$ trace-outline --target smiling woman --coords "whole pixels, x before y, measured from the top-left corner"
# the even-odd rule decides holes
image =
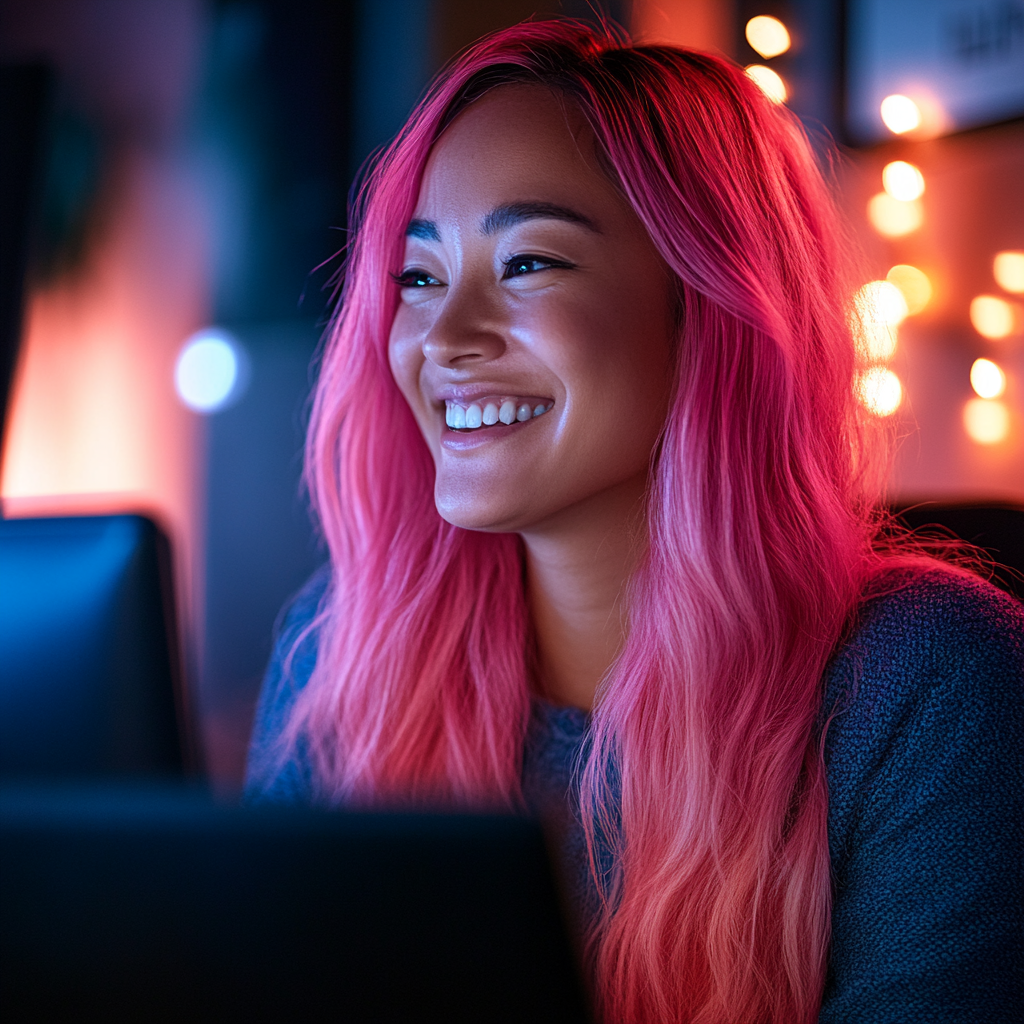
[[[366,806],[418,803],[534,809],[555,825],[599,1012],[609,1021],[781,1022],[1006,1017],[1020,955],[1007,890],[1018,886],[1024,617],[1019,607],[964,570],[942,566],[893,536],[876,508],[885,450],[855,397],[858,361],[844,236],[799,126],[737,68],[716,57],[665,47],[632,47],[571,22],[527,23],[479,42],[448,68],[372,171],[360,199],[343,300],[325,349],[307,450],[307,477],[332,559],[289,610],[266,681],[254,733],[249,784],[251,798]]]
[[[402,291],[389,338],[391,372],[414,414],[435,462],[435,507],[448,522],[463,528],[519,534],[525,543],[545,696],[589,710],[598,684],[621,645],[622,630],[609,621],[637,540],[622,526],[643,502],[651,457],[668,409],[675,316],[675,287],[669,272],[636,214],[599,165],[594,135],[577,108],[543,85],[516,85],[495,89],[468,108],[445,132],[428,159],[398,281]],[[600,620],[587,630],[578,613],[563,623],[554,608],[539,622],[539,603],[564,572],[565,559],[592,566],[582,587]]]

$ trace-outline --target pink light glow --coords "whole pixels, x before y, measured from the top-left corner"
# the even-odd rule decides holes
[[[143,512],[156,518],[173,539],[181,619],[196,630],[200,610],[196,568],[201,552],[201,478],[203,442],[202,420],[180,406],[173,389],[173,363],[181,341],[205,321],[207,303],[202,213],[185,181],[153,160],[136,156],[119,168],[119,193],[126,197],[82,274],[31,296],[27,309],[25,335],[12,398],[0,484],[5,516]]]

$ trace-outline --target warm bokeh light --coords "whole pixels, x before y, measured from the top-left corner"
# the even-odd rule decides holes
[[[1024,294],[1024,251],[1005,251],[997,254],[993,261],[993,272],[996,282],[1007,292],[1018,294]]]
[[[1009,411],[1002,402],[983,398],[974,398],[967,401],[963,410],[963,423],[966,432],[971,439],[979,444],[992,445],[1003,441],[1009,435],[1010,421]]]
[[[970,318],[974,327],[982,336],[992,339],[999,339],[1007,337],[1014,333],[1017,319],[1013,305],[1005,300],[995,296],[982,295],[974,298],[970,306]]]
[[[868,204],[867,213],[870,223],[881,234],[887,237],[899,237],[917,230],[923,222],[923,210],[919,199],[907,202],[896,199],[886,192],[880,192],[871,198]]]
[[[753,64],[746,67],[746,73],[761,89],[769,99],[778,104],[784,103],[788,95],[785,83],[781,77],[773,70],[765,66]]]
[[[878,280],[867,283],[858,290],[854,300],[854,304],[859,324],[859,336],[863,354],[869,361],[876,362],[888,360],[895,352],[897,341],[896,329],[908,313],[907,303],[900,289],[890,282]]]
[[[745,36],[750,46],[764,58],[768,59],[779,55],[790,49],[791,41],[789,33],[782,21],[770,16],[762,15],[750,19],[747,23],[745,29]]]
[[[902,386],[897,375],[890,370],[883,367],[872,367],[861,374],[858,380],[858,394],[861,402],[869,411],[878,416],[883,417],[893,414],[899,407],[902,401],[903,393]]]
[[[991,399],[999,397],[1005,391],[1006,379],[1004,372],[995,362],[984,358],[978,358],[972,365],[970,373],[970,380],[972,387],[978,396],[985,399]]]
[[[886,192],[895,199],[906,202],[912,201],[919,198],[925,192],[925,182],[922,172],[914,165],[908,162],[900,160],[890,162],[883,168],[882,175],[883,186]]]
[[[899,94],[894,94],[884,98],[880,106],[880,114],[883,122],[888,129],[895,134],[903,134],[921,126],[922,118],[921,113],[917,104],[907,96]]]
[[[914,315],[924,310],[931,299],[933,292],[932,285],[927,275],[919,269],[911,265],[900,264],[890,268],[886,276],[887,280],[895,285],[902,293],[906,303],[908,315]]]

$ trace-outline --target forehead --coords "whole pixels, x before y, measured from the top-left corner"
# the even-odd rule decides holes
[[[608,204],[621,208],[624,202],[597,162],[594,134],[575,103],[541,85],[509,85],[496,88],[471,105],[456,118],[434,146],[426,166],[417,204],[417,216],[456,217],[473,208],[507,202],[539,200],[557,203],[590,205],[589,214]]]

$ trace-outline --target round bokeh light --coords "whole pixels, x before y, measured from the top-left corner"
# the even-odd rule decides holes
[[[212,413],[223,408],[238,398],[244,388],[244,359],[241,348],[231,335],[219,329],[207,328],[191,336],[180,350],[175,369],[175,384],[178,395],[184,404],[197,412]]]
[[[766,96],[774,103],[781,104],[786,101],[788,94],[784,80],[772,69],[762,65],[753,64],[746,67],[745,72],[759,87]]]
[[[890,370],[880,366],[876,366],[864,371],[860,376],[858,383],[859,398],[864,406],[876,416],[885,417],[892,415],[900,406],[903,396],[902,385],[897,375]]]
[[[790,47],[791,41],[789,33],[785,25],[779,20],[770,16],[762,15],[751,18],[747,23],[745,29],[745,35],[750,46],[764,58],[772,58],[787,51]]]
[[[993,361],[983,358],[974,360],[970,373],[970,380],[972,387],[978,396],[985,399],[992,399],[1001,396],[1006,388],[1006,377],[1000,366]]]
[[[888,129],[895,134],[903,134],[919,127],[922,121],[921,111],[916,103],[910,98],[901,94],[894,94],[886,97],[880,105],[880,114],[883,122]]]
[[[963,411],[963,422],[966,433],[975,442],[982,445],[994,445],[1006,440],[1010,430],[1010,417],[1007,407],[1000,401],[978,397],[966,401]]]

